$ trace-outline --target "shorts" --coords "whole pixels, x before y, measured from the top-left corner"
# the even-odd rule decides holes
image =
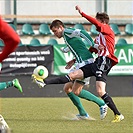
[[[70,71],[70,72],[74,72],[72,71],[77,70],[81,67],[85,66],[87,64],[93,63],[94,61],[94,59],[92,58],[89,59],[84,61],[81,62],[83,63],[75,63],[74,69],[73,67]],[[88,77],[82,80],[79,80],[79,79],[75,81],[79,81],[77,82],[85,85],[89,85],[90,81],[90,77]]]
[[[96,58],[95,62],[90,64],[88,64],[80,68],[83,72],[84,74],[84,78],[85,78],[89,77],[94,76],[96,77],[96,81],[102,81],[106,83],[106,79],[108,74],[112,67],[112,60],[110,58],[102,56],[101,56],[97,58]]]

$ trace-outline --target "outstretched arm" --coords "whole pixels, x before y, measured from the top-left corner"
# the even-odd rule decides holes
[[[65,69],[69,69],[75,64],[76,60],[77,59],[73,59],[68,62],[67,63],[67,64],[65,68]]]
[[[17,47],[20,41],[20,39],[16,32],[4,21],[0,18],[0,39],[2,39],[2,42],[3,40],[5,46],[4,46],[3,50],[0,54],[0,62],[1,62],[8,57],[8,55],[15,51],[15,50]]]
[[[87,20],[93,24],[98,28],[101,24],[101,23],[94,18],[84,13],[81,8],[77,5],[76,7],[75,5],[75,9],[80,13],[82,17],[86,18]]]

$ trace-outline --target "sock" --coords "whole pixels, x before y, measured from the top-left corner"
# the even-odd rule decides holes
[[[108,94],[109,93],[105,93],[101,98],[103,99],[108,106],[114,113],[116,116],[116,114],[120,115],[120,113],[116,107],[112,99]]]
[[[0,82],[0,91],[10,87],[14,85],[13,84],[12,81],[7,81],[9,82]]]
[[[84,108],[78,96],[77,96],[72,92],[71,92],[67,94],[69,98],[70,98],[73,103],[77,108],[79,112],[79,114],[83,116],[87,114],[87,113]]]
[[[67,75],[63,75],[65,76],[58,76],[51,79],[46,78],[44,81],[46,84],[63,84],[71,81],[69,76]]]
[[[101,99],[93,94],[86,90],[82,89],[79,95],[79,97],[80,97],[89,101],[93,101],[95,103],[100,107],[106,104],[105,103],[102,99]]]

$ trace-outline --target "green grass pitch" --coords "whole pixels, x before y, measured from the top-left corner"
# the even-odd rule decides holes
[[[125,117],[125,118],[122,122],[118,123],[111,123],[114,117],[113,112],[109,109],[108,108],[108,113],[105,119],[104,120],[100,120],[99,111],[99,107],[95,104],[93,102],[89,102],[84,100],[82,100],[82,102],[89,115],[95,118],[97,120],[93,121],[87,120],[74,121],[66,119],[65,118],[65,117],[69,118],[74,114],[78,114],[78,112],[76,108],[72,103],[69,98],[1,98],[1,113],[11,129],[12,129],[13,133],[129,133],[133,132],[133,98],[129,97],[113,97],[114,101],[119,109]]]

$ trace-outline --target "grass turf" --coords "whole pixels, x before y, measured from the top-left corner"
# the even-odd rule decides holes
[[[74,114],[78,114],[77,110],[69,99],[70,98],[2,98],[1,101],[1,113],[5,119],[9,126],[13,131],[13,133],[108,133],[131,133],[133,130],[133,120],[132,116],[133,112],[133,98],[129,97],[116,97],[115,96],[114,101],[119,109],[125,117],[125,118],[122,122],[118,123],[111,123],[114,117],[112,111],[108,108],[108,113],[105,119],[104,120],[100,120],[99,111],[99,107],[95,104],[93,102],[89,102],[84,100],[82,100],[82,102],[89,115],[95,118],[97,120],[93,121],[86,120],[78,121],[73,121],[65,119],[64,117],[71,117],[73,113]]]

